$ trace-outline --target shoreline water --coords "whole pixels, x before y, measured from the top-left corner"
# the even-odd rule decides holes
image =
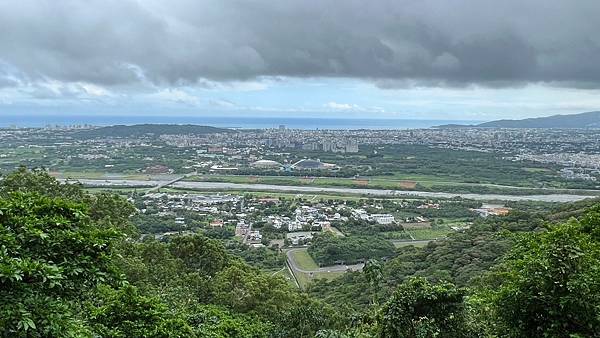
[[[126,116],[104,115],[60,115],[6,115],[0,116],[0,128],[15,127],[38,127],[84,125],[103,126],[123,124],[127,125],[148,123],[153,124],[195,124],[225,128],[254,129],[277,128],[281,125],[291,129],[304,129],[308,130],[323,129],[337,130],[356,129],[373,129],[384,130],[429,128],[434,126],[454,123],[459,124],[476,124],[482,121],[462,120],[438,120],[416,119],[384,119],[324,118],[265,117],[231,116],[148,116],[134,115]]]

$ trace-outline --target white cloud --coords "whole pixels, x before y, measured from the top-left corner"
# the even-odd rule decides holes
[[[356,104],[344,103],[340,103],[332,101],[325,104],[324,103],[324,107],[332,110],[339,111],[345,111],[364,112],[377,113],[381,113],[386,112],[384,108],[376,106],[361,106]]]
[[[189,105],[197,105],[200,103],[200,99],[197,96],[190,94],[183,90],[170,88],[166,88],[158,91],[147,96],[151,99],[154,99],[160,101],[172,102],[177,103]]]
[[[93,96],[99,97],[106,96],[110,96],[111,94],[109,91],[102,87],[93,84],[85,83],[80,83],[79,85],[88,95]]]
[[[212,99],[208,101],[209,105],[218,107],[229,108],[233,108],[238,106],[233,102],[228,100],[222,99]]]
[[[94,84],[82,82],[75,82],[67,83],[59,81],[46,79],[47,80],[24,84],[18,89],[21,91],[29,95],[35,99],[81,99],[85,100],[105,98],[113,96],[111,92],[100,86]]]
[[[350,110],[359,108],[357,105],[353,104],[343,103],[339,103],[331,101],[331,102],[326,103],[324,106],[327,108],[333,109],[336,110]]]

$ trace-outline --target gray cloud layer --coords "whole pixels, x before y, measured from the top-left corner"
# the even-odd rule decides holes
[[[532,82],[551,82],[559,85],[598,87],[600,83],[600,0],[586,0],[451,0],[318,0],[164,0],[2,0],[0,6],[0,87],[24,81],[51,79],[67,82],[87,82],[102,85],[132,84],[147,81],[157,84],[196,83],[199,79],[224,80],[241,80],[262,76],[299,76],[352,77],[372,80],[384,87],[418,84],[441,86],[460,86],[474,83],[491,86],[517,85]]]

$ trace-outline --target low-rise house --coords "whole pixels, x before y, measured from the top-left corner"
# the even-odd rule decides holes
[[[371,214],[373,215],[369,215],[368,220],[376,222],[377,224],[381,224],[383,225],[387,224],[391,224],[395,222],[394,216],[390,214]]]
[[[224,223],[222,219],[217,219],[212,221],[211,221],[209,225],[212,227],[223,227]]]

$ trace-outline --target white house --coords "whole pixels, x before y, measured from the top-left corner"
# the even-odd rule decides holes
[[[394,223],[395,220],[393,215],[389,214],[373,214],[369,216],[370,221],[374,221],[379,224],[390,224]]]

